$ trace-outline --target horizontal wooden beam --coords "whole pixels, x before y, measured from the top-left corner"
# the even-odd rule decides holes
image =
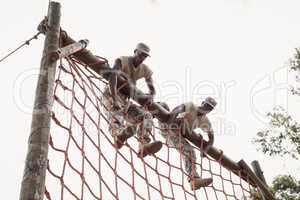
[[[275,199],[272,194],[268,188],[268,186],[264,184],[264,182],[258,178],[255,174],[247,164],[244,160],[242,160],[238,163],[244,171],[246,171],[251,178],[252,179],[253,179],[263,194],[266,199],[271,200],[275,200]]]
[[[67,57],[86,48],[89,42],[88,40],[79,40],[81,41],[77,42],[71,44],[58,49],[55,53],[55,56],[57,60],[63,58]]]

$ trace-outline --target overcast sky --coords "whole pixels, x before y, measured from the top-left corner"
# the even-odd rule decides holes
[[[256,147],[250,143],[256,133],[267,125],[263,114],[278,105],[286,106],[292,115],[299,119],[297,99],[287,95],[289,79],[286,63],[300,43],[299,8],[300,2],[296,0],[275,1],[269,0],[215,0],[211,1],[195,0],[130,0],[126,1],[108,0],[93,0],[79,1],[63,0],[62,5],[62,27],[75,39],[90,39],[89,48],[93,53],[108,58],[111,65],[116,57],[123,55],[131,55],[137,42],[146,42],[151,48],[151,57],[145,61],[154,72],[154,78],[158,93],[156,100],[168,101],[171,107],[189,101],[199,102],[201,98],[209,95],[214,97],[219,101],[218,108],[210,116],[216,131],[215,146],[223,150],[226,155],[236,161],[244,158],[248,163],[258,158],[269,183],[278,174],[291,174],[299,178],[300,171],[298,162],[283,158],[269,158],[256,151]],[[18,199],[31,121],[31,113],[44,37],[40,36],[39,41],[33,41],[30,46],[24,48],[5,61],[0,63],[2,71],[1,88],[2,96],[0,104],[2,108],[2,137],[0,144],[2,154],[0,158],[1,166],[0,174],[3,198]],[[25,1],[10,0],[3,2],[0,14],[1,28],[1,40],[0,57],[35,34],[37,25],[46,14],[48,1],[29,0]]]

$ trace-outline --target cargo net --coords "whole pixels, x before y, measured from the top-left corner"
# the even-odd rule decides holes
[[[136,136],[131,137],[120,150],[116,149],[114,145],[114,140],[108,129],[108,121],[104,111],[102,95],[107,82],[89,68],[73,58],[69,58],[59,63],[54,89],[54,102],[50,134],[49,162],[46,180],[46,186],[45,199],[62,200],[82,199],[89,200],[97,199],[110,200],[120,199],[137,200],[162,200],[172,199],[189,200],[193,199],[200,200],[234,200],[247,199],[254,188],[246,181],[238,176],[241,172],[233,172],[221,166],[219,162],[209,157],[201,157],[199,148],[192,146],[195,150],[197,159],[195,164],[200,177],[213,177],[213,183],[207,187],[192,192],[189,184],[182,159],[182,153],[174,148],[167,145],[165,139],[158,134],[158,129],[154,127],[151,135],[152,139],[163,141],[163,148],[154,155],[148,156],[142,159],[138,157],[138,141]]]

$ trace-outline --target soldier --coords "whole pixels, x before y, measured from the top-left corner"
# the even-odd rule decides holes
[[[134,118],[142,117],[133,115],[144,115],[142,109],[138,109],[142,112],[131,114],[135,112],[130,108],[139,108],[131,103],[128,98],[119,92],[117,86],[117,76],[118,74],[132,84],[135,85],[137,80],[144,78],[146,82],[150,92],[149,96],[153,97],[155,94],[155,89],[153,85],[152,72],[148,66],[142,62],[149,56],[150,49],[145,43],[138,43],[135,49],[133,56],[124,56],[116,59],[113,69],[115,73],[111,76],[110,87],[106,87],[103,97],[106,110],[106,115],[108,116],[110,132],[114,138],[116,148],[120,149],[126,140],[137,133],[139,140],[139,151],[138,156],[143,157],[157,152],[162,148],[162,143],[158,141],[151,142],[149,135],[152,127],[146,127],[144,126],[146,118],[150,116],[148,115],[142,116],[144,118],[142,123],[137,123]]]
[[[195,152],[192,146],[186,139],[182,137],[185,133],[185,131],[191,131],[197,128],[201,128],[203,132],[204,131],[208,133],[209,137],[209,144],[205,150],[204,148],[204,152],[207,152],[210,147],[213,143],[214,138],[213,133],[210,122],[206,115],[213,110],[217,103],[213,98],[209,97],[202,102],[201,106],[197,106],[193,103],[189,103],[183,104],[175,108],[170,114],[172,115],[171,120],[168,124],[158,123],[161,129],[160,134],[165,138],[168,145],[175,148],[182,153],[184,164],[185,170],[188,175],[188,180],[190,184],[192,190],[196,190],[202,187],[206,187],[212,183],[212,178],[200,178],[195,165],[196,157]],[[159,104],[169,111],[169,108],[167,104],[159,101]],[[180,122],[179,125],[175,121]],[[179,118],[176,117],[180,114]]]

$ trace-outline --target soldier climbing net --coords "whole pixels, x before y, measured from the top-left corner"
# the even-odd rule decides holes
[[[54,89],[54,101],[50,134],[49,161],[46,182],[46,199],[64,199],[69,200],[73,199],[100,200],[126,199],[133,200],[153,200],[182,199],[189,200],[193,199],[200,200],[234,200],[247,199],[254,187],[241,176],[241,171],[232,171],[223,167],[218,160],[208,157],[201,157],[199,148],[194,146],[197,156],[196,165],[202,177],[213,177],[213,183],[209,186],[192,192],[187,181],[187,175],[183,169],[183,164],[181,158],[182,154],[166,144],[164,139],[158,133],[158,129],[153,126],[152,138],[164,142],[163,148],[153,156],[148,156],[142,159],[137,157],[138,142],[136,137],[130,138],[124,146],[118,150],[114,147],[114,141],[108,130],[108,121],[104,113],[105,109],[102,98],[103,90],[108,83],[86,65],[80,62],[73,57],[61,60],[58,67]]]

